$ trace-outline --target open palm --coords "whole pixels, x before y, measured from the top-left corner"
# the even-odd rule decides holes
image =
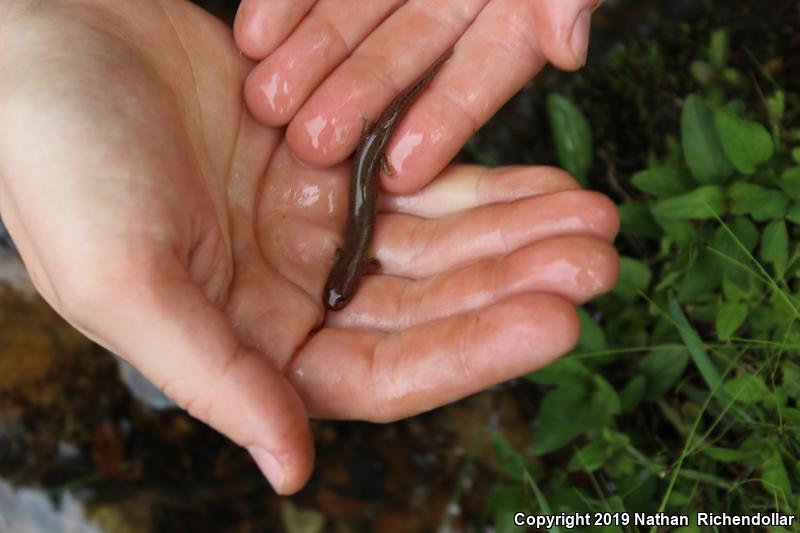
[[[314,460],[307,416],[388,421],[427,410],[541,366],[568,350],[578,337],[575,305],[609,289],[616,277],[616,256],[610,245],[618,225],[613,205],[602,196],[580,190],[570,177],[555,169],[451,167],[418,194],[383,197],[373,250],[383,266],[380,273],[365,278],[352,304],[339,313],[326,315],[320,297],[345,220],[348,166],[313,169],[299,163],[288,148],[283,130],[261,126],[245,110],[240,92],[251,65],[237,52],[228,29],[189,3],[149,1],[123,6],[69,5],[18,2],[0,25],[0,209],[38,288],[51,305],[84,333],[128,359],[183,407],[248,449],[279,492],[290,493],[304,485]]]

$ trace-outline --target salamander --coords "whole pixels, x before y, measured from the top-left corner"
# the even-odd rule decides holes
[[[346,306],[356,292],[362,274],[380,269],[380,262],[375,258],[364,258],[372,240],[377,209],[378,180],[381,167],[391,176],[385,150],[393,133],[409,107],[430,82],[442,65],[452,54],[452,47],[441,56],[410,86],[396,97],[382,113],[372,127],[364,126],[360,143],[354,157],[349,190],[349,202],[344,241],[341,247],[336,250],[332,267],[323,293],[323,303],[328,309],[339,310]]]

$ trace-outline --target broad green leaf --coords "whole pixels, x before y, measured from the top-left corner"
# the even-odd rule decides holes
[[[689,70],[693,77],[702,85],[706,85],[714,79],[716,73],[712,65],[704,61],[695,60],[690,65]]]
[[[754,220],[761,222],[774,219],[783,215],[786,207],[789,202],[789,198],[781,191],[769,189],[762,205],[752,211],[751,216]]]
[[[776,449],[771,456],[762,467],[762,484],[769,493],[774,494],[779,502],[787,502],[792,493],[790,480],[779,452]]]
[[[790,361],[784,361],[782,366],[783,376],[783,386],[789,395],[796,399],[800,399],[800,365],[797,364]]]
[[[725,153],[736,169],[745,174],[753,174],[758,165],[768,160],[772,157],[774,150],[772,138],[764,126],[757,122],[741,118],[725,110],[715,111],[714,117],[718,133]]]
[[[800,200],[800,167],[792,167],[783,172],[783,173],[780,177],[778,184],[784,192],[794,200]]]
[[[730,203],[730,212],[737,215],[747,214],[751,213],[754,209],[761,207],[768,197],[769,193],[767,189],[761,186],[742,181],[736,181],[728,188],[727,193]]]
[[[512,479],[519,481],[523,480],[525,472],[529,467],[527,459],[520,453],[514,449],[502,433],[498,431],[494,431],[491,435],[491,439],[495,457],[500,468],[504,473]]]
[[[721,284],[721,279],[719,275],[720,267],[720,260],[717,255],[707,251],[701,251],[697,256],[681,282],[678,291],[678,298],[683,302],[703,300],[707,300],[714,297],[712,291]]]
[[[547,454],[564,446],[591,428],[602,422],[602,413],[587,399],[587,391],[581,386],[574,384],[566,384],[558,387],[547,394],[541,403],[538,415],[538,425],[532,448],[533,452],[539,455]]]
[[[786,219],[796,224],[800,224],[800,203],[793,205],[787,212],[786,215]]]
[[[579,384],[589,379],[591,372],[580,360],[568,356],[563,357],[540,369],[525,376],[527,380],[545,385],[560,385],[569,382]]]
[[[789,246],[787,229],[784,220],[775,220],[766,227],[763,233],[760,251],[760,257],[763,261],[774,264],[777,270],[782,273],[788,261]]]
[[[714,114],[697,95],[692,94],[686,99],[683,107],[681,119],[681,129],[682,145],[687,164],[696,180],[701,183],[721,183],[733,172],[733,166],[725,154],[714,123]]]
[[[326,519],[324,514],[315,509],[296,506],[289,498],[281,499],[281,516],[284,528],[288,533],[315,533],[323,531]]]
[[[631,413],[638,407],[645,395],[647,384],[647,379],[642,375],[636,375],[623,387],[619,394],[622,412],[627,413]]]
[[[679,334],[684,342],[695,364],[710,390],[715,391],[721,384],[721,378],[717,369],[705,351],[703,344],[698,334],[692,327],[683,313],[677,300],[670,294],[668,298],[669,310],[669,314],[677,326]]]
[[[618,211],[620,219],[620,230],[622,234],[635,235],[651,238],[657,238],[661,236],[663,232],[659,225],[655,221],[650,210],[650,205],[645,203],[626,203],[618,206]]]
[[[520,531],[519,526],[515,525],[512,518],[514,513],[517,512],[528,510],[529,506],[525,491],[524,485],[518,483],[512,486],[497,484],[492,487],[488,499],[488,507],[493,511],[494,521],[494,531],[497,533],[511,533]]]
[[[662,229],[664,234],[675,242],[682,244],[688,244],[696,239],[697,233],[693,224],[688,220],[680,220],[671,218],[667,218],[658,216],[653,213],[655,220]]]
[[[723,388],[731,398],[740,403],[748,405],[760,402],[766,395],[768,391],[763,381],[759,376],[750,374],[745,374],[738,377],[730,379],[724,383]]]
[[[570,99],[555,93],[549,93],[546,104],[560,165],[578,179],[583,185],[587,185],[587,178],[592,159],[592,136],[588,121],[578,107]]]
[[[755,248],[759,239],[759,232],[756,226],[746,217],[740,216],[733,219],[729,226],[731,231],[732,231],[738,240],[748,251],[752,252]]]
[[[706,446],[701,449],[702,452],[717,461],[725,463],[731,462],[735,462],[743,460],[753,456],[753,452],[744,450],[710,446]]]
[[[684,172],[677,168],[665,166],[661,166],[648,169],[638,172],[631,177],[632,184],[642,191],[655,196],[672,196],[686,192],[692,188],[692,181]]]
[[[784,407],[782,410],[782,415],[787,425],[792,426],[796,429],[800,428],[800,409],[789,407]]]
[[[713,185],[705,185],[684,194],[659,201],[653,205],[652,211],[657,220],[664,219],[670,220],[703,219],[713,218],[715,214],[720,215],[725,212],[725,196],[721,187]]]
[[[598,439],[592,441],[585,446],[577,450],[570,460],[568,468],[572,471],[579,471],[592,472],[603,466],[606,459],[613,452],[613,448],[607,443]]]
[[[762,399],[761,403],[765,408],[774,412],[782,411],[783,407],[787,405],[788,399],[788,394],[785,388],[781,386],[777,386],[768,391],[766,395]]]
[[[781,90],[779,90],[767,97],[766,102],[771,124],[778,125],[781,121],[785,111],[785,93]]]
[[[610,415],[618,415],[621,411],[621,405],[619,397],[615,389],[599,374],[595,374],[593,378],[595,385],[595,390],[592,396],[592,402],[604,412]]]
[[[795,163],[800,164],[800,147],[795,147],[797,148],[793,148],[791,152],[792,158]]]
[[[746,273],[742,277],[732,276],[727,273],[722,276],[722,287],[723,295],[727,301],[744,301],[751,298],[755,289],[752,276]]]
[[[729,302],[720,306],[715,320],[715,326],[718,338],[722,340],[730,339],[733,334],[742,324],[747,317],[748,309],[747,305],[741,303]]]
[[[607,345],[603,329],[595,322],[583,308],[577,308],[581,326],[581,335],[577,346],[584,351],[591,352],[600,352],[607,349]]]
[[[645,291],[649,285],[652,275],[650,269],[645,263],[629,257],[623,256],[620,260],[619,278],[617,283],[612,292],[616,294],[627,301],[633,301],[639,297],[638,291]]]
[[[622,447],[627,446],[630,442],[630,438],[626,434],[615,431],[611,429],[607,426],[603,426],[600,431],[600,433],[604,441],[608,442],[608,443],[618,447]]]
[[[716,69],[722,69],[727,65],[730,46],[729,43],[729,32],[724,29],[718,29],[711,34],[708,52],[709,63]]]
[[[753,288],[752,274],[749,273],[748,269],[751,262],[747,253],[742,250],[742,245],[751,253],[757,244],[759,237],[759,231],[749,218],[740,216],[733,219],[727,228],[721,226],[716,229],[712,238],[712,246],[720,256],[719,261],[723,275],[723,292],[729,301],[745,300]],[[731,289],[737,289],[736,295],[732,297]],[[735,235],[730,235],[729,230]]]
[[[645,398],[652,401],[660,399],[678,380],[682,375],[688,361],[689,354],[685,348],[680,346],[671,348],[652,351],[642,359],[639,367],[647,380],[647,387],[645,391]]]

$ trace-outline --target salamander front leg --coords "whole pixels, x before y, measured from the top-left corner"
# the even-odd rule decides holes
[[[371,258],[363,259],[360,264],[360,270],[364,273],[371,274],[379,272],[381,268],[381,264],[379,260],[375,257]]]

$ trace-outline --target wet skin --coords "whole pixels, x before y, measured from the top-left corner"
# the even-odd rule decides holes
[[[378,180],[381,167],[391,175],[386,159],[385,150],[393,133],[406,111],[428,84],[442,65],[452,54],[451,48],[441,56],[405,91],[398,96],[382,113],[372,128],[365,127],[359,146],[354,157],[349,193],[349,203],[344,242],[334,255],[334,263],[328,278],[323,295],[323,303],[330,310],[340,310],[347,305],[357,290],[361,274],[381,268],[377,258],[364,258],[372,240],[377,209]]]

